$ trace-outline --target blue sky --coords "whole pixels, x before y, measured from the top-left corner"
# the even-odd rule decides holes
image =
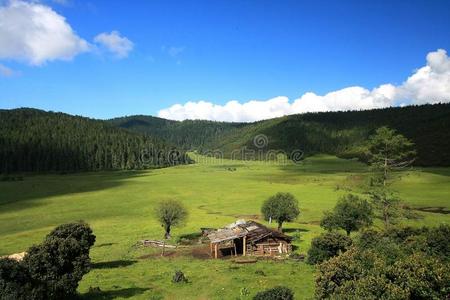
[[[287,97],[289,104],[309,91],[319,96],[353,86],[362,87],[370,91],[386,83],[399,87],[418,69],[427,65],[426,54],[442,49],[450,50],[450,1],[232,1],[96,1],[60,0],[29,4],[45,7],[64,17],[76,36],[94,46],[67,59],[52,58],[36,64],[25,57],[16,57],[12,52],[0,54],[0,65],[6,70],[0,78],[0,108],[33,107],[99,118],[136,114],[159,115],[176,119],[201,118],[232,120],[254,120],[259,116],[246,116],[245,110],[236,116],[224,115],[223,108],[229,100],[237,100],[241,106],[251,100],[266,101],[280,96]],[[133,44],[127,55],[119,56],[94,40],[101,33],[110,34],[113,30]],[[397,98],[388,103],[394,105],[425,102],[412,95]],[[274,112],[261,111],[261,118],[276,116],[287,111]],[[194,105],[203,100],[207,105],[194,106],[190,111],[184,106],[190,100]],[[193,110],[206,109],[205,115],[191,115]],[[2,30],[0,21],[0,49],[9,40],[1,38]],[[1,7],[6,8],[13,2],[0,0]],[[160,112],[176,104],[180,104],[173,111]],[[14,20],[10,9],[3,13]],[[449,62],[446,53],[440,61]],[[443,79],[445,84],[448,79],[446,69]],[[444,94],[439,96],[444,102],[448,94]]]

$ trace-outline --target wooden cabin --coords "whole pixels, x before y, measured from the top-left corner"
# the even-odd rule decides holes
[[[292,252],[291,238],[285,234],[269,228],[259,223],[252,221],[239,220],[225,227],[208,233],[207,236],[210,241],[210,246],[211,256],[215,258],[228,255],[259,256],[278,256]]]

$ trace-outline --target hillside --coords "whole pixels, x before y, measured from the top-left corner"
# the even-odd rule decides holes
[[[0,110],[0,172],[47,171],[79,171],[117,169],[139,169],[166,166],[185,162],[185,156],[180,154],[178,159],[170,152],[173,148],[160,139],[143,134],[134,133],[115,127],[104,121],[94,120],[82,117],[59,113],[47,112],[34,109],[15,109],[13,110]]]
[[[248,124],[244,123],[236,123],[218,122],[202,120],[195,120],[175,121],[151,116],[137,115],[112,119],[108,121],[114,125],[134,132],[145,133],[156,136],[185,150],[197,149],[197,150],[210,147],[213,141],[219,140],[225,135],[230,132],[239,132],[239,129],[245,128]]]
[[[361,157],[361,149],[366,139],[377,128],[383,126],[389,126],[409,138],[415,143],[418,154],[417,165],[428,166],[450,166],[450,104],[436,104],[434,105],[412,106],[360,111],[310,113],[294,115],[251,123],[234,123],[203,121],[187,121],[179,122],[144,116],[134,116],[111,120],[113,124],[129,130],[140,132],[147,132],[172,142],[182,149],[212,150],[221,149],[227,158],[233,150],[238,150],[243,148],[256,149],[253,143],[254,137],[261,133],[268,137],[268,144],[263,150],[282,150],[289,154],[296,149],[300,149],[307,155],[322,153],[337,155],[343,157]]]

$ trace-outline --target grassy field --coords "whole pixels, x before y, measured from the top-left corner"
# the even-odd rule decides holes
[[[299,199],[301,214],[297,221],[286,225],[287,233],[299,236],[294,242],[297,253],[306,253],[312,238],[322,231],[318,225],[324,210],[332,208],[338,197],[350,189],[358,191],[366,176],[367,166],[354,161],[343,160],[328,156],[315,156],[307,159],[304,163],[279,165],[261,162],[205,161],[197,164],[147,171],[86,173],[82,174],[26,176],[24,181],[14,182],[0,182],[0,255],[24,251],[34,243],[39,243],[52,228],[61,223],[85,219],[93,228],[98,239],[91,252],[93,270],[85,276],[78,290],[85,298],[185,299],[238,299],[242,288],[248,288],[250,295],[242,299],[250,299],[257,291],[280,284],[293,288],[298,299],[311,299],[314,289],[314,268],[302,262],[288,261],[259,261],[255,264],[237,265],[228,260],[217,260],[205,259],[201,246],[181,249],[161,259],[157,250],[136,246],[138,241],[144,239],[161,239],[164,231],[152,216],[155,203],[167,199],[178,199],[188,207],[190,216],[184,227],[175,228],[173,240],[199,232],[199,227],[220,227],[241,218],[248,219],[260,219],[260,204],[269,196],[279,191],[291,192]],[[450,169],[440,168],[407,171],[395,184],[395,189],[412,207],[421,208],[422,219],[407,222],[417,225],[434,225],[450,221],[449,211],[450,207]],[[175,270],[183,270],[190,282],[186,284],[172,284],[171,279]],[[90,287],[99,287],[102,292],[88,293]]]

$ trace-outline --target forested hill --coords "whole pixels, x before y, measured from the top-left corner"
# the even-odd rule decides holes
[[[218,122],[202,120],[196,120],[174,121],[151,116],[138,115],[136,116],[122,117],[109,120],[111,124],[134,132],[145,133],[161,138],[172,144],[176,145],[184,150],[201,150],[210,147],[216,140],[220,140],[226,133],[232,132],[236,132],[240,129],[249,125],[245,123],[238,123]]]
[[[112,126],[108,122],[60,113],[47,112],[34,109],[15,109],[13,110],[0,110],[0,173],[31,171],[68,171],[122,169],[137,169],[166,166],[185,162],[185,156],[181,153],[172,152],[173,148],[160,139],[143,134],[134,133]]]
[[[360,111],[311,113],[294,115],[251,123],[234,123],[203,121],[186,121],[180,122],[145,116],[135,116],[110,120],[113,124],[133,131],[148,132],[174,143],[182,149],[214,150],[219,148],[228,156],[233,150],[245,148],[256,149],[253,143],[253,138],[259,134],[267,135],[268,143],[264,150],[274,149],[285,150],[288,154],[297,149],[304,151],[306,155],[318,153],[327,153],[345,157],[362,157],[363,144],[376,128],[383,126],[388,126],[395,129],[415,142],[418,153],[417,165],[430,166],[450,166],[450,104],[436,104],[434,105],[412,106]]]

